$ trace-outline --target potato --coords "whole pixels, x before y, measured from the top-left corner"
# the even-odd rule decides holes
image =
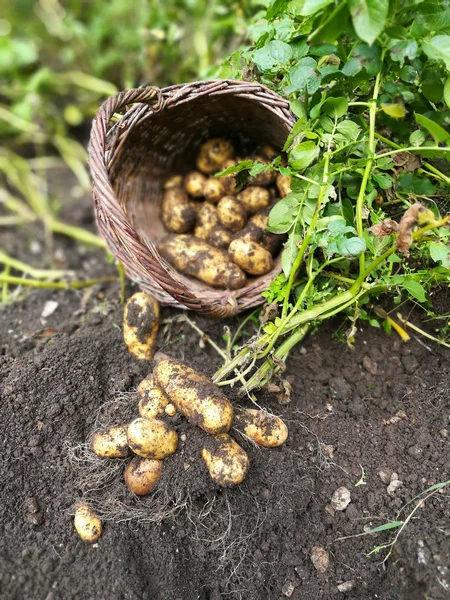
[[[185,235],[170,235],[161,240],[157,247],[159,254],[179,271],[215,287],[234,290],[243,287],[247,281],[244,273],[237,265],[233,263],[225,252],[210,245],[206,242],[193,236]]]
[[[82,540],[87,543],[95,543],[101,535],[102,531],[102,524],[96,513],[84,502],[77,505],[74,520],[75,529]]]
[[[247,213],[241,202],[232,196],[224,196],[220,201],[217,207],[218,217],[223,226],[233,232],[240,230],[245,226],[247,219]]]
[[[149,493],[158,481],[162,473],[163,465],[163,461],[146,458],[135,457],[127,466],[124,472],[124,479],[127,486],[133,493],[139,496],[145,495]]]
[[[227,229],[221,226],[217,226],[212,229],[207,238],[208,243],[217,248],[228,248],[229,245],[232,239],[231,232]]]
[[[134,453],[144,458],[149,458],[161,460],[174,453],[176,450],[178,442],[178,436],[175,430],[161,420],[153,419],[147,419],[140,417],[133,420],[128,426],[127,433],[128,445]]]
[[[262,229],[258,227],[250,221],[243,229],[235,233],[232,237],[232,241],[236,239],[246,240],[247,241],[251,241],[259,243],[262,235]]]
[[[281,198],[283,198],[289,194],[291,193],[291,176],[287,175],[282,175],[281,173],[277,175],[276,181],[276,185],[280,194]]]
[[[275,159],[280,153],[276,150],[271,146],[271,145],[267,144],[260,148],[260,154],[261,154],[269,160],[271,161]]]
[[[196,218],[196,214],[185,191],[179,188],[170,188],[165,192],[161,206],[161,219],[166,229],[171,232],[178,233],[185,233],[191,231],[194,226]]]
[[[163,414],[167,405],[169,403],[169,399],[163,391],[159,387],[155,385],[152,374],[142,381],[138,387],[137,391],[139,399],[139,413],[141,417],[149,419],[157,417]]]
[[[270,195],[269,191],[265,188],[256,186],[250,186],[238,194],[237,198],[242,204],[248,213],[253,214],[264,208],[266,208],[269,204],[270,199]]]
[[[205,182],[204,189],[204,196],[206,201],[215,204],[217,204],[221,198],[225,195],[225,191],[220,180],[221,179],[210,178]]]
[[[244,239],[239,239],[239,238],[232,241],[228,250],[230,256],[233,261],[246,272],[252,275],[262,275],[268,273],[273,267],[273,260],[271,254],[258,243]]]
[[[219,435],[215,435],[202,450],[202,457],[205,462],[212,479],[222,486],[229,487],[237,485],[243,482],[249,466],[249,459],[245,451],[228,434],[224,433]]]
[[[156,299],[149,295],[143,292],[138,292],[131,296],[125,305],[124,314],[124,341],[130,353],[140,360],[151,360],[155,350],[155,343],[159,325],[159,318],[160,314],[159,305]]]
[[[206,157],[209,162],[215,164],[219,168],[226,161],[233,157],[234,151],[232,144],[226,140],[221,138],[213,138],[201,145],[200,152],[200,156]]]
[[[196,198],[202,197],[205,193],[203,192],[205,183],[207,181],[204,175],[197,171],[192,171],[185,176],[184,181],[184,188],[189,195]]]
[[[273,256],[279,252],[283,243],[286,239],[286,234],[275,234],[267,231],[268,221],[268,216],[267,209],[256,214],[250,219],[250,223],[252,223],[261,230],[261,234],[259,240],[253,240],[256,241]]]
[[[233,419],[233,408],[228,400],[221,390],[206,377],[185,364],[172,358],[163,356],[158,361],[153,373],[156,382],[165,392],[179,411],[193,424],[214,435],[226,432],[230,429]]]
[[[209,203],[204,203],[200,209],[197,214],[197,224],[194,231],[194,235],[199,238],[203,239],[207,239],[208,235],[216,225],[218,225],[219,221],[217,209],[216,207]]]
[[[124,426],[112,427],[105,431],[95,433],[91,442],[91,448],[94,453],[101,457],[108,458],[117,458],[127,456],[130,452],[127,439],[127,431],[128,425],[122,425]]]
[[[236,191],[236,181],[235,174],[230,174],[217,178],[221,183],[224,190],[224,195],[234,195]],[[220,170],[222,171],[238,163],[234,160],[227,160],[220,166]]]
[[[177,413],[176,407],[171,403],[165,407],[165,412],[168,416],[172,417],[176,415]]]
[[[270,185],[275,182],[277,174],[275,171],[266,170],[250,178],[250,185],[255,186],[261,186],[265,187]],[[270,162],[263,156],[258,155],[251,158],[264,164],[268,164]]]
[[[243,410],[239,409],[236,413],[236,421],[243,425],[244,434],[252,439],[259,445],[270,448],[282,445],[286,440],[288,436],[288,429],[284,422],[280,418],[270,414],[262,410],[249,409]]]
[[[164,189],[178,188],[181,187],[182,183],[182,176],[180,175],[173,175],[175,176],[171,176],[169,179],[168,178],[164,184]]]
[[[209,157],[204,154],[200,154],[197,159],[196,164],[198,170],[203,173],[209,175],[214,174],[220,170],[220,166],[210,160]]]
[[[260,211],[254,215],[250,218],[250,222],[255,224],[260,229],[264,230],[267,228],[268,224],[268,216],[267,211]]]

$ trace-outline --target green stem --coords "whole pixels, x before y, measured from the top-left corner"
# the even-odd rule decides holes
[[[117,281],[117,277],[106,277],[82,281],[64,282],[56,282],[42,281],[34,279],[28,279],[5,275],[4,273],[0,275],[0,283],[6,282],[15,285],[21,285],[34,288],[45,289],[67,290],[68,289],[83,289],[97,284],[115,282]]]
[[[57,270],[38,269],[8,255],[4,252],[0,250],[0,263],[5,265],[17,271],[31,275],[35,279],[44,279],[48,280],[55,279],[59,279],[72,273],[71,271]]]
[[[85,244],[104,249],[107,248],[105,241],[98,236],[82,228],[66,224],[56,220],[57,219],[49,219],[49,227],[53,233],[65,235]]]

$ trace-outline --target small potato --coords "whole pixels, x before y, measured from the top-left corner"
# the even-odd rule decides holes
[[[266,187],[270,185],[275,182],[277,174],[275,171],[266,170],[254,176],[250,180],[250,184],[253,186],[261,186]],[[260,162],[264,164],[268,164],[270,162],[263,156],[255,156],[251,158]]]
[[[174,453],[176,450],[178,442],[178,436],[175,430],[162,421],[155,419],[147,419],[139,417],[135,419],[129,424],[127,432],[128,445],[134,453],[144,458],[149,458],[161,460]]]
[[[164,413],[166,407],[169,402],[169,398],[165,394],[159,387],[155,385],[152,374],[142,381],[138,387],[137,391],[139,399],[139,413],[141,417],[149,419],[158,417]]]
[[[241,230],[237,232],[233,235],[232,240],[238,239],[255,242],[259,243],[263,233],[262,229],[258,227],[253,223],[250,220],[245,227]]]
[[[258,240],[255,239],[263,248],[270,252],[273,256],[279,252],[283,243],[286,239],[285,234],[275,234],[267,231],[268,221],[268,216],[267,209],[256,214],[250,219],[250,223],[252,223],[261,230],[261,234]]]
[[[92,451],[100,457],[109,458],[115,458],[124,457],[128,455],[130,451],[127,439],[127,431],[128,425],[123,425],[125,426],[112,427],[105,431],[95,433],[92,439],[91,446]]]
[[[203,240],[190,235],[166,236],[158,245],[157,248],[160,255],[179,271],[215,287],[234,290],[243,287],[246,282],[245,274],[237,265],[233,263],[225,252],[212,246]]]
[[[176,415],[177,413],[176,407],[171,403],[165,407],[165,412],[168,416],[172,417]]]
[[[209,203],[204,203],[198,212],[197,217],[196,226],[194,231],[194,235],[199,238],[203,239],[207,239],[208,236],[212,229],[218,225],[219,221],[217,209],[216,207]]]
[[[196,215],[195,211],[185,191],[179,188],[171,188],[166,191],[163,198],[161,206],[161,216],[163,224],[168,231],[176,233],[185,233],[191,231],[195,223]]]
[[[162,473],[163,465],[163,461],[146,458],[135,457],[127,466],[124,472],[124,479],[127,486],[133,493],[139,496],[145,495],[149,493],[158,481]]]
[[[202,173],[207,175],[211,175],[219,171],[220,167],[215,163],[210,161],[209,157],[204,154],[200,154],[197,159],[196,164],[198,170]]]
[[[179,411],[193,424],[214,435],[226,432],[230,429],[233,419],[233,408],[228,400],[221,390],[206,377],[185,364],[172,358],[163,356],[158,362],[154,370],[155,381],[165,392]]]
[[[243,270],[252,275],[262,275],[268,273],[273,267],[273,260],[271,254],[258,243],[239,238],[232,241],[229,247],[229,254],[234,263],[243,269]]]
[[[102,523],[94,511],[85,503],[80,503],[76,508],[74,523],[75,528],[78,534],[83,541],[90,544],[95,543],[101,535],[102,531]]]
[[[206,180],[204,187],[204,196],[206,201],[216,205],[225,194],[225,191],[220,180],[220,179],[211,178],[211,179]]]
[[[159,325],[159,317],[160,313],[158,301],[151,296],[143,292],[138,292],[131,296],[125,305],[124,314],[124,341],[130,353],[140,360],[151,360],[155,350],[155,343]]]
[[[164,184],[164,189],[179,188],[181,187],[182,183],[182,176],[180,175],[175,175],[166,180]]]
[[[288,429],[284,422],[280,418],[270,414],[262,410],[248,409],[236,411],[236,421],[243,425],[244,434],[252,439],[259,445],[270,448],[282,445],[286,440],[288,436]]]
[[[271,161],[275,159],[280,153],[276,150],[271,146],[271,145],[267,144],[260,148],[260,154],[261,154],[269,160]]]
[[[242,203],[233,196],[224,196],[220,201],[217,207],[218,217],[223,226],[233,232],[240,230],[244,227],[247,221],[247,213]]]
[[[228,434],[224,433],[215,436],[208,441],[208,445],[202,449],[202,457],[205,462],[212,479],[221,486],[230,487],[237,485],[243,482],[249,466],[249,459],[245,451]]]
[[[213,138],[203,144],[200,149],[200,155],[205,157],[219,168],[226,161],[233,157],[234,151],[232,144],[226,140],[221,138]]]
[[[232,240],[231,232],[227,229],[221,226],[217,226],[212,229],[207,238],[208,243],[217,248],[227,248]]]
[[[263,230],[267,228],[268,224],[268,216],[267,211],[261,211],[251,217],[250,222],[255,224],[258,227]]]
[[[280,194],[281,198],[283,198],[291,193],[291,176],[287,175],[282,175],[281,173],[277,175],[276,181],[276,185]]]
[[[224,190],[224,195],[234,195],[236,191],[236,181],[235,174],[228,175],[222,176],[218,178],[221,183]],[[220,170],[222,171],[238,163],[234,160],[227,160],[220,166]]]
[[[270,199],[270,195],[269,191],[265,188],[256,186],[250,186],[238,194],[237,198],[242,204],[248,213],[253,214],[257,212],[262,209],[266,208],[269,204]]]
[[[189,195],[196,198],[201,198],[204,194],[204,187],[206,180],[205,176],[201,173],[197,171],[192,171],[185,176],[184,181],[184,188]]]

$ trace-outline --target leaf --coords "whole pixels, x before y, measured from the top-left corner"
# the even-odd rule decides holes
[[[348,119],[341,122],[337,124],[336,130],[340,133],[345,137],[347,141],[356,141],[357,138],[361,130],[359,126],[353,121]]]
[[[450,268],[450,248],[445,244],[441,242],[431,242],[429,246],[430,251],[430,255],[433,261],[441,263],[445,268]]]
[[[293,100],[290,104],[290,109],[293,114],[299,118],[305,118],[305,121],[307,115],[304,103],[297,99]]]
[[[391,529],[397,528],[403,525],[403,521],[395,521],[381,525],[359,534],[360,536],[365,535],[374,534],[372,533],[377,533]]]
[[[377,174],[373,174],[372,179],[376,183],[379,188],[384,189],[389,189],[392,187],[393,183],[393,179],[389,175],[381,173],[375,173]]]
[[[352,54],[357,57],[360,61],[363,67],[369,75],[375,75],[381,70],[382,66],[381,56],[381,52],[379,47],[375,45],[369,46],[366,44],[362,43],[357,45],[354,49]]]
[[[410,279],[405,279],[402,284],[409,294],[415,298],[420,302],[426,302],[426,293],[424,287],[418,282],[414,280]]]
[[[292,57],[292,50],[288,43],[276,40],[273,40],[261,48],[255,51],[253,55],[253,61],[262,72],[271,70],[285,65]]]
[[[409,141],[411,145],[416,147],[420,146],[424,143],[426,139],[426,134],[421,130],[419,129],[410,134]]]
[[[371,46],[384,29],[388,13],[389,5],[389,0],[350,0],[349,5],[353,23],[356,32],[359,37]]]
[[[299,233],[291,233],[284,247],[281,258],[281,263],[284,274],[288,279],[293,264],[298,253],[298,243],[301,241],[302,237]]]
[[[305,16],[313,15],[333,2],[333,0],[304,0],[303,5],[300,9],[300,15]]]
[[[358,58],[354,57],[348,60],[345,64],[341,70],[342,73],[348,77],[351,77],[359,73],[362,69],[363,68],[361,62]]]
[[[437,33],[450,27],[450,12],[448,9],[448,4],[441,1],[430,1],[421,3],[414,11],[415,15],[414,21],[411,29],[411,33],[416,39],[420,39],[431,33]]]
[[[244,160],[235,165],[233,165],[227,168],[226,169],[215,174],[215,177],[220,177],[226,175],[238,173],[244,170],[248,170],[252,168],[254,164],[252,160]]]
[[[266,15],[266,19],[269,21],[273,20],[277,16],[281,13],[284,12],[290,0],[274,0],[274,2],[268,7]]]
[[[443,92],[444,100],[448,108],[450,108],[450,74],[447,78],[445,83]]]
[[[299,203],[297,199],[292,195],[288,195],[276,203],[269,215],[268,229],[273,233],[286,233],[292,227],[297,215]]]
[[[311,141],[302,142],[297,144],[289,154],[289,162],[294,170],[303,170],[313,162],[319,153],[319,149],[315,142]]]
[[[407,173],[403,172],[399,177],[397,183],[397,189],[400,191],[406,191],[414,194],[421,195],[432,195],[436,192],[436,188],[429,179],[425,178],[420,178],[416,176],[411,173]]]
[[[366,245],[365,240],[357,236],[349,238],[344,236],[346,235],[341,235],[336,238],[330,242],[327,250],[329,255],[337,253],[343,256],[350,257],[357,256],[366,250]]]
[[[424,40],[422,43],[422,48],[429,58],[433,60],[443,60],[446,66],[447,70],[450,70],[450,35],[439,35],[435,36],[429,40]]]
[[[418,49],[418,43],[414,40],[392,40],[393,44],[390,45],[390,53],[391,59],[395,62],[400,62],[402,65],[407,57],[411,61],[416,57]]]
[[[442,98],[444,86],[442,80],[442,69],[437,68],[435,64],[425,67],[422,74],[421,85],[422,92],[426,99],[434,103],[438,103]]]
[[[306,88],[310,94],[314,94],[319,89],[321,80],[320,76],[317,70],[317,62],[310,57],[306,57],[299,60],[294,67],[290,70],[289,75],[290,85],[285,89],[288,94],[298,91],[304,91]]]
[[[450,140],[450,134],[444,129],[434,121],[420,114],[414,113],[415,119],[418,124],[427,129],[434,139],[436,144]]]
[[[347,100],[343,97],[329,97],[324,101],[322,108],[323,112],[333,118],[337,119],[341,117],[347,113],[348,109],[348,104]]]
[[[381,106],[382,110],[389,116],[396,119],[400,119],[405,117],[406,111],[404,105],[400,103],[390,104],[392,103],[382,103]]]

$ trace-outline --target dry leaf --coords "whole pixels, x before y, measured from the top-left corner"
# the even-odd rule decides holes
[[[393,233],[398,231],[399,225],[395,220],[386,219],[381,222],[374,225],[368,229],[372,234],[378,237],[382,237]]]

